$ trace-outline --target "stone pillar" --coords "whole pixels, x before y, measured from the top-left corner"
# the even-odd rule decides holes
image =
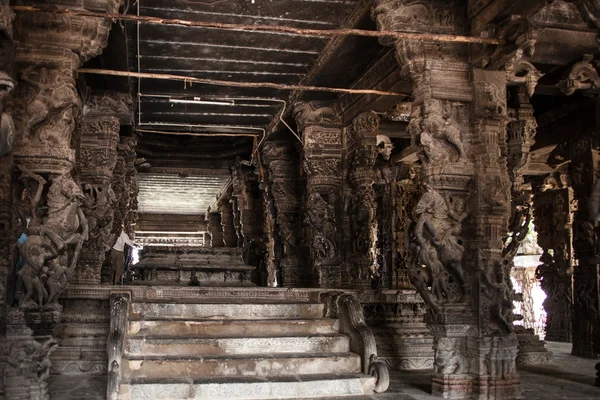
[[[300,200],[299,189],[298,160],[292,145],[287,142],[266,142],[262,150],[263,162],[268,168],[270,193],[273,198],[277,218],[276,225],[277,232],[281,242],[282,252],[279,268],[281,272],[280,286],[287,287],[304,287],[310,283],[299,260],[299,245],[298,241]]]
[[[598,150],[599,141],[590,135],[584,135],[570,141],[570,154],[571,158],[570,171],[574,197],[578,205],[574,215],[573,230],[573,245],[578,264],[574,269],[573,284],[574,303],[573,308],[573,355],[588,357],[597,357],[600,353],[599,277],[599,263],[600,253],[598,249],[599,238],[598,229],[598,223],[600,212],[600,180],[596,177],[600,176],[600,154]]]
[[[374,164],[378,154],[376,144],[376,134],[379,123],[379,119],[375,113],[369,112],[357,116],[346,130],[348,167],[348,180],[351,191],[350,198],[345,200],[349,217],[350,238],[348,258],[344,275],[348,277],[350,287],[370,289],[374,278],[375,252],[375,245],[377,237],[377,227],[375,219],[376,207],[373,185],[375,178]]]
[[[114,208],[114,216],[112,229],[108,243],[111,249],[121,232],[121,226],[124,225],[126,233],[133,239],[134,237],[134,225],[137,218],[137,191],[138,191],[136,179],[137,171],[135,167],[137,138],[135,137],[121,137],[120,141],[117,145],[117,158],[110,187],[114,193],[116,200]],[[101,273],[101,282],[106,283],[112,283],[114,268],[110,262],[110,256],[107,254],[103,263]]]
[[[509,270],[503,257],[503,238],[507,231],[510,212],[510,183],[505,161],[500,155],[505,154],[507,114],[506,91],[508,74],[504,71],[486,70],[472,67],[469,46],[447,43],[440,47],[436,43],[413,40],[387,40],[383,43],[395,46],[403,75],[412,81],[414,98],[408,129],[422,165],[421,172],[422,194],[414,210],[416,222],[411,232],[412,251],[411,280],[430,308],[425,318],[434,336],[435,361],[432,382],[433,394],[445,398],[508,399],[519,397],[519,378],[516,370],[517,340],[512,323],[513,294]],[[381,30],[439,33],[460,34],[466,25],[460,8],[439,0],[426,1],[426,8],[388,0],[377,0],[372,14]]]
[[[231,189],[230,189],[222,195],[219,199],[217,205],[220,215],[224,245],[226,247],[237,247],[237,237],[236,230],[234,224],[234,219],[232,206],[231,201]]]
[[[30,220],[27,230],[28,239],[19,249],[25,263],[19,273],[24,289],[19,299],[19,308],[10,310],[7,335],[8,353],[7,368],[4,372],[6,391],[14,399],[47,399],[46,382],[50,367],[49,355],[55,345],[51,333],[60,319],[62,308],[58,303],[58,298],[72,280],[83,246],[89,235],[87,219],[83,211],[84,193],[72,174],[75,164],[75,125],[81,111],[81,104],[75,82],[76,72],[82,63],[99,54],[106,44],[112,22],[101,18],[69,16],[43,12],[18,12],[15,19],[16,65],[18,84],[15,95],[14,118],[17,133],[13,153],[14,166],[13,197],[21,200],[14,204],[17,214],[15,219],[24,223],[18,234],[24,231],[26,218]],[[116,0],[94,2],[93,11],[111,13],[118,12],[121,2]]]
[[[512,217],[509,226],[509,234],[506,239],[503,254],[505,261],[510,269],[514,269],[514,259],[521,244],[528,234],[532,215],[531,208],[531,191],[525,188],[523,173],[530,163],[530,149],[533,144],[537,128],[537,124],[530,101],[529,91],[533,90],[531,86],[517,86],[514,90],[513,103],[515,108],[508,111],[512,121],[508,122],[507,135],[507,166],[511,181]],[[517,277],[521,277],[521,292],[515,298],[521,299],[523,324],[515,327],[519,344],[519,351],[516,362],[520,365],[536,365],[553,363],[553,354],[545,349],[544,343],[535,332],[531,323],[533,316],[533,301],[530,289],[534,274],[532,270],[530,276],[522,270],[515,272]]]
[[[5,340],[6,330],[8,301],[8,285],[11,265],[13,261],[14,247],[17,238],[13,231],[12,179],[13,159],[11,153],[15,134],[14,123],[12,119],[12,109],[8,107],[9,97],[16,84],[12,77],[14,73],[14,44],[12,38],[12,21],[14,14],[10,8],[7,0],[1,0],[0,5],[0,42],[0,342]],[[4,397],[4,370],[6,363],[6,348],[0,345],[0,398]]]
[[[223,247],[224,245],[222,226],[221,221],[221,217],[220,213],[216,212],[211,212],[210,210],[206,214],[207,229],[210,236],[210,243],[207,247]]]
[[[262,243],[263,227],[264,220],[262,202],[261,196],[259,190],[259,185],[257,177],[254,172],[254,168],[238,160],[232,169],[232,195],[236,200],[237,207],[239,211],[239,217],[241,232],[243,239],[243,249],[244,259],[247,264],[254,265],[258,267],[263,257],[264,247]]]
[[[533,205],[534,221],[537,234],[537,241],[543,252],[541,259],[542,264],[536,269],[536,276],[547,297],[544,301],[543,305],[547,315],[545,330],[545,339],[549,341],[555,341],[568,343],[572,342],[572,312],[573,298],[572,285],[573,263],[572,228],[573,218],[573,189],[562,183],[562,179],[556,179],[551,175],[545,182],[534,185]]]
[[[84,245],[78,266],[75,272],[74,282],[78,284],[99,284],[101,280],[101,271],[106,253],[111,247],[111,233],[113,229],[114,211],[117,199],[111,185],[113,174],[117,161],[117,146],[119,142],[119,133],[121,124],[132,124],[132,101],[129,94],[115,93],[93,93],[85,104],[80,129],[80,138],[78,156],[78,165],[79,177],[85,197],[84,206],[84,212],[88,220],[89,230],[89,241]]]
[[[342,283],[340,240],[339,228],[342,188],[342,134],[339,118],[332,107],[320,107],[315,103],[300,102],[294,105],[294,114],[300,132],[302,136],[303,154],[302,159],[302,168],[306,178],[305,199],[303,205],[303,220],[307,230],[306,235],[307,245],[310,250],[310,267],[312,275],[311,280],[314,285],[331,288],[340,287]]]

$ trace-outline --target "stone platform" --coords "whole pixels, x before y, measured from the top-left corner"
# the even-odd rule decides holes
[[[203,248],[199,247],[179,248],[164,246],[152,246],[145,248],[142,252],[140,262],[132,266],[137,279],[132,284],[155,285],[186,285],[209,286],[255,286],[252,282],[253,273],[257,268],[245,264],[242,259],[242,250],[238,248]]]

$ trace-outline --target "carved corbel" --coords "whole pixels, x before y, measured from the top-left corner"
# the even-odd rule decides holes
[[[302,131],[308,126],[316,125],[317,126],[339,126],[340,122],[340,118],[334,107],[327,106],[323,106],[315,102],[299,102],[293,105],[293,115],[296,120],[299,130]]]
[[[592,65],[593,59],[593,55],[587,54],[583,56],[583,60],[574,65],[569,72],[566,78],[560,81],[557,85],[565,95],[571,95],[578,90],[593,91],[596,92],[600,87],[600,78],[596,66]]]
[[[538,71],[529,60],[533,56],[538,33],[530,19],[515,15],[509,17],[496,26],[491,29],[490,35],[498,38],[502,43],[496,46],[491,55],[482,57],[481,63],[484,68],[491,70],[504,70],[506,73],[506,79],[509,86],[525,85],[528,94],[531,98],[539,80],[544,74]]]

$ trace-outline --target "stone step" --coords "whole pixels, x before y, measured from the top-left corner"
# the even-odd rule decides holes
[[[138,337],[128,338],[126,342],[126,351],[127,355],[148,356],[156,356],[165,355],[174,356],[201,355],[205,356],[224,355],[248,355],[280,353],[297,353],[301,352],[316,353],[346,353],[350,351],[349,337],[342,335],[328,335],[330,336],[294,337],[285,337],[221,338],[217,339],[211,338],[150,338]]]
[[[321,319],[303,319],[247,320],[141,320],[130,319],[128,326],[128,335],[139,336],[155,336],[170,337],[189,336],[212,338],[244,337],[291,336],[315,335],[319,334],[325,335],[338,333],[338,321],[334,319],[319,318]]]
[[[126,378],[171,378],[184,377],[192,379],[217,376],[248,376],[265,377],[316,374],[339,373],[359,373],[361,366],[360,357],[353,353],[311,353],[295,354],[273,354],[265,356],[212,356],[204,357],[200,356],[183,358],[178,356],[128,356],[124,358],[122,374]]]
[[[286,399],[313,398],[333,396],[351,396],[372,395],[375,382],[375,378],[361,374],[322,374],[314,375],[271,377],[267,379],[255,377],[235,377],[188,380],[164,379],[156,380],[138,379],[121,384],[119,400],[127,400],[150,399],[155,400],[168,399],[172,400],[203,399],[229,399],[233,400],[244,399]]]
[[[136,280],[133,284],[142,285],[146,285],[150,284],[157,285],[169,285],[178,284],[189,285],[192,279],[193,274],[200,286],[214,286],[218,285],[227,286],[253,286],[251,280],[254,267],[249,268],[231,269],[231,270],[219,268],[209,269],[196,269],[170,268],[152,268],[146,267],[144,268],[136,268],[140,275],[140,279]]]
[[[162,319],[177,320],[200,319],[227,320],[238,319],[255,320],[270,319],[323,318],[324,308],[323,304],[307,303],[253,303],[249,304],[227,303],[214,304],[210,303],[195,303],[191,304],[167,303],[136,302],[131,304],[131,317],[138,319]]]

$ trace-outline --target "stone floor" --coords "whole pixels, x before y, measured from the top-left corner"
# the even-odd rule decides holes
[[[529,400],[572,399],[582,400],[595,400],[600,399],[600,388],[593,386],[595,375],[594,365],[597,361],[570,356],[571,344],[548,342],[548,349],[554,352],[555,364],[551,366],[521,368],[520,373],[522,384],[523,398]],[[364,396],[356,398],[343,397],[337,399],[344,400],[365,400],[369,399],[380,400],[404,399],[409,400],[428,400],[437,398],[429,395],[430,387],[428,372],[393,372],[391,374],[391,384],[389,390],[384,394],[372,396]],[[80,377],[52,377],[49,386],[51,400],[105,400],[106,379],[102,377],[84,379]]]

